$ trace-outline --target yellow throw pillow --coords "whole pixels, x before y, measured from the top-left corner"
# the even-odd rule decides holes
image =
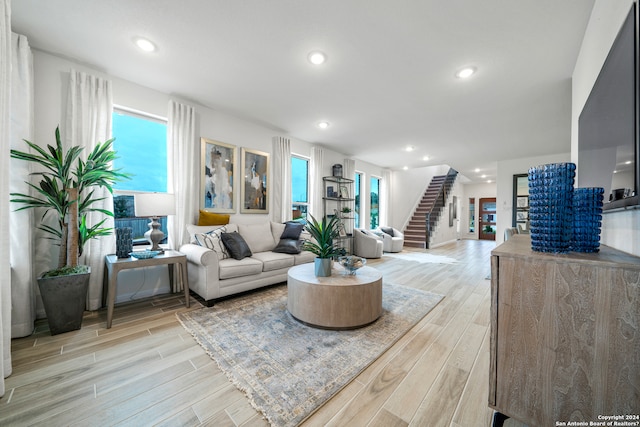
[[[220,214],[209,212],[200,209],[199,213],[198,226],[224,225],[229,224],[230,214]]]

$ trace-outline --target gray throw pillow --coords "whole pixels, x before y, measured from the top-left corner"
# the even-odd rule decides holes
[[[221,236],[222,241],[231,256],[232,257],[237,260],[242,260],[243,258],[252,256],[252,253],[248,245],[241,235],[235,231],[231,233],[222,233]]]
[[[303,224],[295,222],[287,222],[285,225],[285,231],[281,234],[280,239],[291,239],[298,240],[303,229]]]
[[[392,237],[394,237],[394,232],[392,227],[380,227],[381,231],[382,231],[387,234],[391,236]]]
[[[301,241],[296,239],[281,239],[277,246],[273,250],[273,252],[291,254],[299,254],[301,251]]]

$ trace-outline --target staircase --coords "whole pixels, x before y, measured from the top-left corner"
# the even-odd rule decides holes
[[[448,175],[434,176],[422,197],[407,226],[404,231],[404,246],[420,248],[429,248],[429,241],[439,221],[447,201],[449,193],[455,181],[458,172],[451,168],[447,174]]]

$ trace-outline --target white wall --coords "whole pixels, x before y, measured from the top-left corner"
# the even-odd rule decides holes
[[[479,202],[481,198],[495,198],[497,193],[496,187],[496,183],[483,183],[479,184],[465,184],[463,187],[463,195],[462,200],[458,202],[460,223],[459,222],[460,234],[460,238],[465,239],[473,239],[477,240],[479,236]],[[475,201],[474,205],[475,231],[473,232],[469,232],[469,216],[470,211],[469,206],[469,199],[474,197]]]
[[[572,119],[571,160],[578,165],[578,175],[580,168],[578,161],[578,119],[595,81],[617,34],[632,5],[633,0],[596,0],[591,15],[572,77]],[[640,256],[640,210],[605,213],[603,217],[601,243],[635,255]]]
[[[447,201],[439,219],[438,224],[431,237],[430,244],[430,248],[434,248],[458,240],[460,237],[460,203],[464,196],[463,185],[460,181],[460,179],[457,179],[448,195]],[[453,199],[454,195],[457,199],[456,208],[457,214],[453,221],[453,225],[450,225],[450,212],[453,208]]]
[[[558,154],[517,159],[498,162],[497,167],[496,197],[497,209],[497,223],[496,244],[501,244],[504,240],[504,230],[512,226],[513,182],[513,174],[527,174],[530,167],[551,163],[566,162],[570,161],[570,155],[568,152],[564,154]]]
[[[288,136],[277,129],[219,112],[178,97],[156,91],[104,73],[91,67],[36,50],[34,54],[35,114],[35,132],[34,141],[42,145],[52,143],[55,127],[60,125],[63,132],[69,72],[72,68],[110,79],[113,86],[113,99],[115,104],[150,113],[163,117],[167,117],[168,101],[172,99],[194,106],[197,112],[197,136],[211,139],[235,145],[268,152],[272,152],[272,137],[278,135]],[[116,300],[120,302],[150,296],[156,294],[169,292],[168,269],[163,267],[151,267],[120,272]],[[368,194],[368,177],[373,176],[382,177],[383,168],[364,162],[356,161],[356,169],[365,173],[366,192],[362,194]],[[331,175],[331,166],[336,163],[342,164],[345,158],[343,154],[325,148],[325,175]],[[268,220],[270,216],[260,214],[242,215],[238,213],[231,216],[231,222],[242,223],[254,223]],[[305,156],[310,156],[312,143],[292,138],[292,152]],[[58,256],[54,254],[48,254],[37,262],[53,264]],[[369,197],[364,197],[365,209],[368,213]],[[198,139],[196,153],[200,152]],[[200,191],[197,187],[192,191]]]

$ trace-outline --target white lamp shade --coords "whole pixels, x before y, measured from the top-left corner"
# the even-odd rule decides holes
[[[134,196],[135,215],[138,217],[161,217],[171,215],[175,215],[176,211],[174,194],[162,193],[141,193]]]

